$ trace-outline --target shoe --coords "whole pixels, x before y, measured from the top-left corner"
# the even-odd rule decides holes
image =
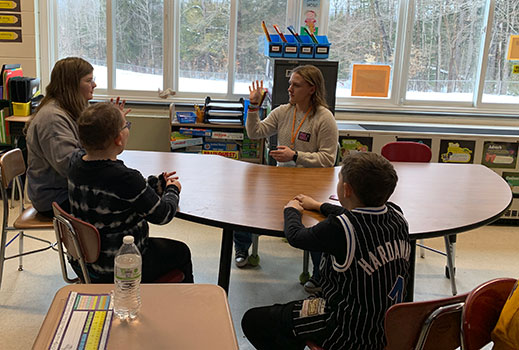
[[[304,284],[304,288],[307,293],[311,294],[315,294],[322,291],[322,289],[320,285],[315,279],[311,278]]]
[[[248,258],[249,256],[247,251],[236,251],[235,254],[235,264],[238,268],[242,268],[246,266],[248,263]]]

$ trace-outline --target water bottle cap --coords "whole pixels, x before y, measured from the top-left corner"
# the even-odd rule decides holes
[[[130,235],[126,235],[128,236],[124,236],[123,241],[124,244],[130,244],[134,243],[134,237]]]

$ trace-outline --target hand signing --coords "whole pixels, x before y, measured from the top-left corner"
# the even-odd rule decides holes
[[[127,114],[132,110],[130,109],[124,109],[126,101],[125,99],[121,100],[118,96],[115,100],[112,98],[111,97],[110,102],[117,106],[119,109],[123,114],[126,118]]]
[[[264,91],[263,84],[263,80],[259,81],[257,80],[254,82],[253,80],[252,85],[253,86],[249,86],[249,96],[250,104],[254,105],[258,105],[260,102]]]
[[[287,162],[292,160],[294,156],[295,152],[294,150],[287,146],[278,146],[276,150],[274,150],[270,151],[270,154],[276,161],[281,162]]]
[[[181,190],[181,184],[178,180],[179,178],[178,176],[174,176],[176,175],[176,171],[172,171],[174,172],[164,172],[163,175],[166,180],[166,186],[173,185],[175,185],[178,189],[180,193]]]

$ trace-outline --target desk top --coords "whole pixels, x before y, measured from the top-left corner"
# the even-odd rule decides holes
[[[237,341],[225,292],[221,287],[215,285],[201,284],[141,284],[142,305],[139,317],[134,322],[122,322],[114,317],[108,341],[107,349],[171,349],[194,350],[204,349],[227,350],[238,349]],[[32,349],[47,349],[52,339],[70,291],[74,291],[82,293],[108,293],[114,288],[113,284],[80,284],[65,286],[58,291],[51,305]]]
[[[283,206],[299,192],[309,195],[320,201],[337,202],[329,200],[330,195],[335,194],[339,168],[301,168],[268,166],[248,163],[211,155],[158,152],[126,151],[120,157],[127,166],[138,169],[145,175],[158,174],[164,171],[177,171],[182,188],[178,217],[208,225],[279,236],[283,234]],[[398,185],[390,200],[401,207],[409,223],[411,235],[416,239],[461,232],[487,224],[501,216],[511,203],[512,195],[509,185],[498,175],[483,165],[465,164],[418,163],[403,163],[393,163],[399,177]],[[323,217],[317,213],[305,211],[302,222],[306,226],[312,226]]]

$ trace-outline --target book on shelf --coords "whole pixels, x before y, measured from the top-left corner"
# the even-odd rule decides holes
[[[186,147],[188,146],[201,145],[203,144],[203,139],[202,137],[198,137],[196,138],[188,138],[171,140],[170,142],[172,151],[174,149],[176,149]]]
[[[213,131],[211,137],[214,139],[224,139],[239,140],[243,140],[244,136],[243,132],[235,132],[217,131]]]
[[[235,159],[239,159],[239,151],[235,151],[215,150],[207,150],[205,149],[201,152],[204,154],[208,154],[224,156],[225,157]]]

